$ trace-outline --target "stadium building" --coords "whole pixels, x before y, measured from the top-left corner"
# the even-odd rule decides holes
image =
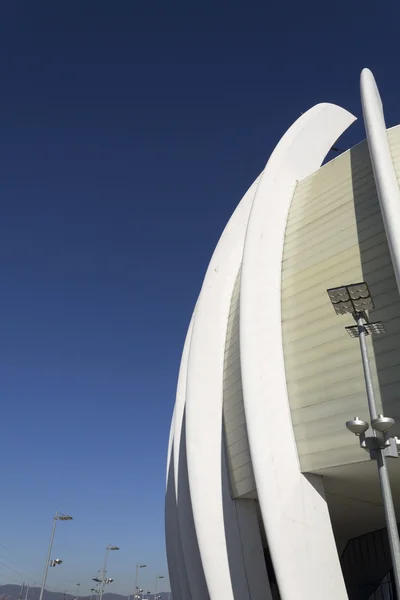
[[[328,162],[323,161],[337,140],[356,118],[335,104],[318,104],[302,115],[279,141],[265,168],[241,200],[223,232],[211,260],[190,323],[182,355],[168,454],[166,504],[166,539],[173,600],[361,600],[395,598],[392,583],[392,565],[376,463],[346,428],[346,422],[355,417],[370,422],[360,345],[344,328],[355,324],[351,314],[337,315],[326,290],[361,282],[367,283],[374,305],[369,318],[384,325],[386,333],[366,338],[378,413],[400,420],[400,193],[400,126],[386,130],[381,100],[371,71],[361,72],[361,95],[367,139]],[[395,507],[400,515],[400,460],[387,460]],[[396,424],[390,435],[400,434]]]

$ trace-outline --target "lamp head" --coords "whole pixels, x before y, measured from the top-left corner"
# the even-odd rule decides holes
[[[371,424],[372,428],[379,432],[384,433],[388,432],[394,425],[395,423],[394,419],[389,417],[384,417],[383,415],[379,415],[379,416],[371,421]]]
[[[362,420],[358,417],[354,417],[354,419],[346,422],[346,426],[348,430],[357,436],[359,436],[363,434],[368,430],[369,426],[368,422]]]

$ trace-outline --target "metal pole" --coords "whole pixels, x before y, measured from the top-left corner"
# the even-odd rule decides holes
[[[26,600],[28,600],[28,596],[30,587],[30,585],[28,585],[26,590],[25,599]]]
[[[158,599],[157,598],[157,590],[158,584],[157,586],[158,582],[158,576],[156,576],[155,579],[155,593],[154,600]]]
[[[358,329],[360,346],[366,389],[369,409],[371,420],[377,418],[377,413],[372,380],[365,335],[364,322],[364,318],[362,314],[357,314],[356,318]]]
[[[106,546],[106,550],[104,562],[102,574],[102,580],[100,584],[99,599],[100,600],[102,600],[104,590],[106,573],[107,563],[108,554],[109,548],[107,547]]]
[[[389,476],[384,449],[378,447],[377,454],[377,464],[383,502],[388,535],[389,544],[392,561],[396,592],[396,597],[400,600],[400,542]],[[377,418],[377,413],[371,373],[365,336],[364,319],[361,314],[356,317],[359,335],[360,345],[369,409],[371,420]]]
[[[137,597],[139,597],[138,588],[138,578],[139,564],[136,565],[135,578],[135,579],[134,598],[133,596],[134,600],[136,600]]]
[[[48,571],[50,560],[53,542],[58,518],[58,511],[53,518],[53,523],[47,555],[45,566],[42,583],[39,600],[42,600],[47,578]]]

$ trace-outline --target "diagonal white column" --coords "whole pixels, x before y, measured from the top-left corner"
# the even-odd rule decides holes
[[[271,156],[263,173],[254,199],[247,229],[242,265],[240,325],[242,379],[247,430],[258,496],[270,552],[278,583],[281,600],[344,600],[347,596],[341,571],[327,506],[317,477],[312,481],[301,473],[293,430],[287,393],[283,349],[281,315],[281,280],[282,258],[287,217],[296,183],[318,169],[334,142],[356,118],[343,109],[330,104],[322,104],[314,107],[298,119],[283,137]]]
[[[361,96],[365,128],[377,192],[394,270],[398,287],[400,292],[400,192],[397,178],[391,155],[387,134],[382,102],[373,74],[369,69],[363,69],[361,76]]]
[[[237,520],[224,512],[224,500],[222,457],[222,414],[225,340],[232,293],[241,262],[243,245],[248,216],[257,185],[257,181],[248,191],[233,214],[222,235],[216,248],[207,271],[197,305],[189,357],[186,402],[186,440],[189,483],[195,527],[203,569],[211,600],[234,600],[239,594],[233,590],[231,571],[232,567],[244,574],[239,580],[245,584],[244,562],[239,560],[234,566],[230,562],[227,549],[227,531],[238,530]],[[244,600],[249,599],[247,594],[239,596]]]

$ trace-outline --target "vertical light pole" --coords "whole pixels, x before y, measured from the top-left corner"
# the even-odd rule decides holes
[[[56,512],[53,518],[53,524],[50,538],[46,560],[39,599],[42,600],[47,578],[48,570],[50,564],[51,554],[53,543],[56,527],[57,521],[68,521],[72,520],[72,516]]]
[[[80,588],[80,582],[79,582],[76,584],[77,588],[77,592],[75,598],[75,600],[78,600],[79,596]]]
[[[137,565],[136,563],[135,580],[134,599],[139,598],[139,570],[143,568],[146,568],[147,566],[146,564],[142,564],[138,563]]]
[[[360,347],[372,432],[372,436],[365,435],[370,427],[369,423],[356,417],[346,423],[346,427],[359,438],[361,447],[369,452],[370,458],[377,461],[377,465],[383,502],[396,591],[396,597],[400,600],[400,542],[389,477],[386,461],[386,457],[398,458],[400,441],[396,438],[390,437],[388,433],[395,423],[394,419],[377,414],[375,398],[366,341],[366,335],[377,335],[385,333],[385,328],[382,322],[370,322],[366,312],[375,308],[367,283],[363,282],[354,284],[329,289],[328,294],[337,315],[351,314],[356,322],[355,326],[345,327],[351,338],[359,338]]]
[[[114,551],[119,550],[119,547],[110,545],[107,545],[106,548],[105,557],[103,566],[101,579],[99,593],[99,600],[102,600],[106,578],[107,567],[108,553],[110,551]]]
[[[155,596],[154,600],[157,600],[158,582],[158,580],[163,579],[164,579],[164,576],[160,575],[156,575],[155,580]]]

